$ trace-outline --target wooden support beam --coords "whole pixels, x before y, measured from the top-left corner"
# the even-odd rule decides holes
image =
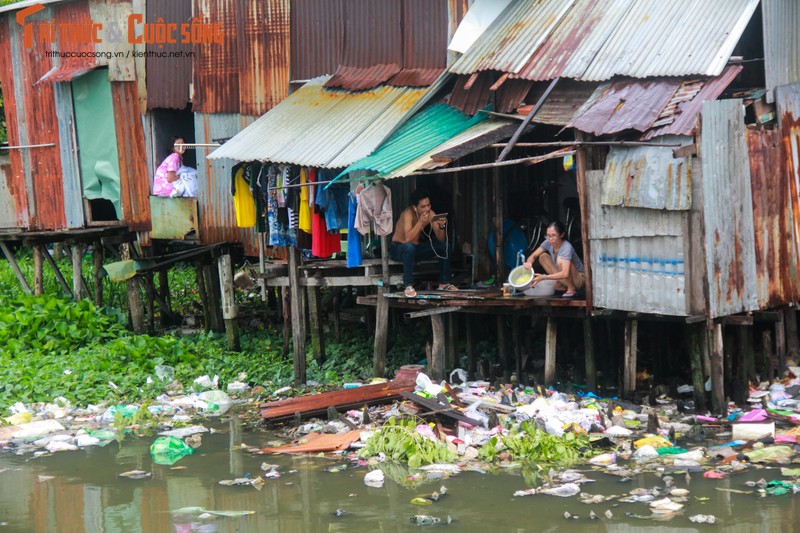
[[[288,246],[287,251],[289,262],[289,276],[291,281],[289,289],[291,301],[292,335],[293,339],[294,379],[295,385],[305,384],[306,380],[306,348],[305,311],[304,295],[298,282],[300,261],[300,253],[294,246]]]
[[[449,370],[453,369],[457,367],[458,353],[458,336],[456,316],[452,313],[447,315],[446,342],[445,350],[446,354],[446,368]]]
[[[775,346],[778,359],[778,367],[779,377],[783,371],[785,364],[785,359],[787,355],[787,347],[786,338],[785,319],[786,311],[780,310],[779,320],[775,322]],[[791,308],[788,312],[795,312]]]
[[[168,272],[166,269],[158,270],[158,292],[157,297],[160,309],[160,320],[162,327],[166,327],[169,325],[170,319],[174,317],[171,305],[171,297],[169,289]]]
[[[416,311],[408,312],[404,314],[405,318],[411,319],[416,318],[450,313],[462,310],[464,308],[461,306],[447,306],[441,307],[432,308],[421,311]]]
[[[512,341],[514,357],[514,366],[517,377],[519,383],[525,383],[526,381],[523,371],[523,359],[522,350],[523,346],[522,337],[522,328],[521,323],[522,317],[514,315],[512,315]]]
[[[508,346],[507,335],[504,316],[498,314],[496,316],[497,338],[497,363],[505,362],[505,356]],[[495,364],[490,364],[489,381],[493,380],[495,377]]]
[[[221,303],[220,278],[218,268],[211,264],[204,264],[204,277],[206,284],[206,290],[209,303],[209,308],[211,324],[211,330],[220,333],[225,331],[224,323],[224,319],[222,314]]]
[[[503,150],[498,157],[497,160],[499,162],[503,161],[508,155],[514,147],[521,136],[540,109],[552,91],[561,79],[557,77],[551,81],[544,93],[541,96],[514,133]]]
[[[589,193],[586,181],[586,173],[588,166],[586,148],[584,147],[577,150],[575,159],[576,169],[576,180],[580,211],[581,215],[580,219],[581,225],[581,239],[586,281],[585,285],[587,314],[591,316],[593,309],[593,283],[591,253],[589,235]],[[575,132],[575,137],[577,141],[584,141],[585,134],[576,129]]]
[[[133,332],[138,334],[145,333],[144,309],[139,284],[139,279],[134,277],[125,281],[126,285],[128,307],[130,326]],[[127,260],[131,259],[131,255],[130,244],[124,243],[120,245],[122,259]]]
[[[81,285],[82,279],[82,245],[78,244],[74,244],[70,247],[71,253],[73,277],[72,292],[74,301],[77,302],[82,299],[82,289]]]
[[[774,373],[775,369],[773,359],[772,336],[772,331],[768,329],[762,330],[762,340],[761,347],[762,359],[761,363],[762,373],[762,381],[765,375],[771,385],[776,377]]]
[[[281,288],[281,306],[283,321],[282,325],[283,341],[283,355],[285,359],[289,354],[290,342],[291,310],[289,286]]]
[[[315,360],[321,365],[325,360],[325,343],[322,318],[320,289],[317,287],[308,287],[307,291],[311,346],[312,354]]]
[[[18,264],[13,254],[4,241],[0,241],[0,248],[8,261],[19,281],[24,291],[28,294],[32,293],[30,286],[20,269]]]
[[[149,334],[153,335],[155,332],[155,318],[154,314],[155,306],[155,294],[154,277],[152,272],[146,272],[143,276],[146,298],[146,328]]]
[[[703,365],[704,353],[707,346],[706,337],[706,329],[704,325],[700,324],[684,325],[684,331],[686,331],[689,343],[691,359],[692,380],[694,392],[695,412],[700,413],[706,412],[705,389],[705,379],[703,369]]]
[[[228,349],[234,351],[240,351],[241,347],[238,325],[236,319],[238,315],[238,307],[235,301],[235,291],[233,279],[233,268],[232,259],[229,254],[223,254],[218,259],[218,270],[220,282],[221,304]]]
[[[733,400],[739,405],[745,405],[749,394],[749,373],[753,356],[752,328],[745,326],[738,326],[736,329],[738,344],[736,352],[737,357],[735,369],[733,389]]]
[[[33,292],[36,296],[43,294],[43,268],[42,251],[39,246],[34,245],[33,248],[34,280],[34,285]]]
[[[42,257],[43,257],[53,271],[57,281],[62,288],[65,294],[71,294],[71,290],[64,277],[54,260],[48,251],[44,249],[42,245],[34,245],[34,247],[39,249]]]
[[[546,330],[545,351],[544,384],[548,385],[552,384],[556,378],[556,356],[557,334],[557,319],[553,317],[548,317],[547,320]]]
[[[753,317],[749,315],[731,315],[716,319],[724,325],[739,326],[753,326]]]
[[[636,389],[636,375],[637,363],[638,341],[638,320],[632,320],[625,323],[624,338],[625,345],[624,350],[623,392],[626,395],[632,394]]]
[[[384,235],[381,238],[381,257],[382,261],[381,265],[382,283],[378,286],[377,293],[377,299],[375,327],[373,361],[373,374],[376,378],[385,376],[387,348],[388,341],[389,303],[385,296],[389,289],[390,280],[389,267],[389,243],[388,236]]]
[[[204,330],[207,332],[211,330],[211,314],[210,305],[206,288],[204,269],[201,260],[196,260],[195,265],[196,281],[203,311],[203,320]]]
[[[93,245],[92,256],[93,254],[93,270],[94,292],[94,302],[96,306],[101,307],[103,304],[103,281],[101,275],[104,259],[104,247],[101,240],[96,240]]]
[[[585,358],[585,367],[587,391],[592,392],[596,392],[597,386],[594,342],[593,327],[593,319],[588,315],[583,321],[583,331]]]
[[[800,354],[800,338],[798,335],[797,312],[795,307],[787,307],[783,313],[783,317],[785,325],[785,334],[786,352],[790,357],[797,358]]]
[[[697,155],[697,144],[689,144],[691,145],[686,145],[673,149],[673,157],[677,159]]]
[[[469,315],[464,315],[466,326],[465,328],[466,336],[468,367],[467,369],[468,379],[474,380],[477,368],[477,352],[475,340],[475,334],[474,330],[477,325],[476,319]]]
[[[432,334],[431,355],[429,365],[431,376],[436,382],[444,379],[445,369],[445,328],[442,315],[431,315]]]
[[[340,314],[341,310],[341,299],[342,291],[339,289],[334,289],[335,293],[333,300],[333,326],[335,339],[337,343],[341,343],[341,318]]]
[[[704,323],[707,321],[707,317],[704,315],[690,315],[692,316],[687,316],[685,319],[685,323],[688,324]]]
[[[714,323],[713,328],[710,332],[712,336],[711,368],[712,390],[712,407],[714,414],[723,415],[727,414],[727,407],[725,399],[724,382],[724,351],[722,325]]]
[[[504,214],[504,190],[499,169],[495,168],[492,172],[492,197],[494,200],[494,240],[495,248],[492,252],[496,262],[495,281],[495,286],[501,286],[506,278],[506,272],[503,254],[504,246],[504,234],[503,230]]]

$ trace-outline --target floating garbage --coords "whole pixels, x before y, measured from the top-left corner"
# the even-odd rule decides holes
[[[153,443],[150,448],[151,454],[155,463],[161,465],[166,465],[170,466],[174,464],[182,458],[193,453],[194,449],[188,445],[182,440],[174,436],[158,437]]]
[[[365,475],[364,479],[364,483],[368,486],[375,488],[381,488],[384,483],[385,476],[383,470],[377,469],[369,472]]]
[[[689,517],[689,520],[694,523],[701,523],[714,524],[716,521],[716,517],[713,515],[707,515],[700,514],[694,515]]]
[[[142,479],[152,477],[152,473],[140,470],[134,470],[125,472],[118,474],[118,477],[126,478],[131,479]]]
[[[411,523],[418,526],[448,525],[452,523],[452,519],[449,515],[444,519],[438,517],[425,515],[416,515],[411,518]]]

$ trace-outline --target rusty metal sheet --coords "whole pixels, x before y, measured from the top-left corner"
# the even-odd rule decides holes
[[[800,83],[778,87],[775,92],[781,134],[788,186],[787,195],[787,235],[791,236],[793,244],[790,248],[788,258],[792,267],[791,275],[796,296],[799,291],[800,281]]]
[[[627,81],[608,83],[600,86],[590,100],[568,126],[599,136],[630,130],[645,131],[652,125],[678,89],[680,82],[676,80],[649,80],[645,81],[627,80]]]
[[[52,47],[35,40],[31,49],[25,49],[21,42],[21,32],[17,28],[10,29],[17,37],[16,53],[12,52],[14,68],[18,131],[20,144],[54,144],[54,146],[24,150],[22,159],[26,190],[28,195],[29,223],[30,229],[44,230],[61,229],[66,227],[58,126],[53,89],[50,84],[35,84],[52,66],[52,59],[46,55]],[[46,16],[46,20],[63,15],[61,10],[56,9],[53,13],[48,13],[49,8],[36,14]]]
[[[710,317],[724,316],[758,309],[757,293],[752,191],[749,160],[745,135],[744,109],[742,99],[704,102],[702,110],[702,130],[700,151],[702,166],[703,200],[705,232],[706,266],[709,293],[708,312]]]
[[[240,106],[240,78],[241,58],[239,57],[240,39],[246,39],[239,32],[237,25],[236,8],[245,4],[234,0],[193,0],[193,11],[198,19],[202,13],[202,22],[208,24],[221,24],[223,36],[223,43],[208,43],[195,45],[193,96],[193,111],[197,113],[238,113]]]
[[[190,231],[197,230],[198,206],[198,198],[167,198],[151,196],[147,203],[152,222],[152,228],[149,234],[150,238],[155,239],[183,240]]]
[[[192,59],[185,57],[153,57],[145,60],[147,103],[147,109],[161,108],[176,109],[185,109],[191,96],[189,87],[192,80]],[[190,22],[192,15],[192,0],[147,0],[144,12],[146,22],[153,25],[159,18],[163,20],[177,23]],[[182,56],[192,52],[192,44],[179,43],[165,44],[160,49],[158,44],[148,44],[144,47],[146,52],[174,52]]]
[[[727,66],[720,76],[703,81],[693,80],[684,81],[649,130],[643,134],[642,140],[648,140],[661,135],[689,135],[694,132],[697,115],[701,112],[703,101],[716,100],[738,75],[743,70],[742,66]],[[694,90],[696,84],[700,84],[699,90]]]
[[[634,147],[611,147],[607,156],[601,201],[603,205],[673,210],[687,210],[691,208],[692,169],[691,157],[673,158],[672,147],[642,146]],[[669,138],[670,142],[676,144],[691,144],[692,138]]]
[[[796,300],[795,292],[790,275],[790,262],[786,260],[790,253],[790,247],[792,240],[791,232],[786,224],[789,207],[787,200],[788,187],[782,177],[786,175],[786,166],[784,157],[780,130],[754,130],[748,129],[746,133],[749,153],[751,181],[752,185],[754,226],[759,229],[755,232],[756,282],[759,309],[774,308]]]
[[[258,235],[254,228],[237,228],[232,196],[230,192],[231,173],[234,163],[231,159],[208,159],[208,149],[198,149],[197,153],[199,226],[199,237],[202,244],[211,244],[225,242],[243,244],[246,255],[258,256]],[[195,138],[197,143],[212,143],[216,139],[231,137],[248,126],[254,118],[235,114],[209,114],[195,113]]]
[[[150,229],[149,192],[148,168],[144,157],[145,149],[144,133],[135,82],[111,82],[111,87],[120,174],[120,197],[123,220],[132,231],[145,231]]]
[[[591,256],[593,301],[597,307],[637,312],[684,316],[689,313],[686,295],[687,287],[688,258],[684,257],[684,244],[687,237],[683,231],[683,223],[688,213],[681,211],[660,211],[649,209],[604,206],[599,202],[603,191],[604,171],[597,170],[586,173],[589,204],[589,235],[592,252]]]
[[[764,45],[764,65],[767,93],[767,101],[772,104],[774,91],[779,86],[800,82],[800,35],[797,30],[800,26],[800,2],[789,0],[767,0],[762,2],[763,37]]]
[[[332,75],[339,65],[344,43],[344,17],[342,0],[291,0],[291,79],[304,81],[324,75]]]
[[[133,57],[134,44],[128,41],[126,30],[129,24],[130,17],[133,13],[132,0],[88,0],[91,20],[103,27],[103,42],[96,44],[96,49],[103,55],[98,55],[96,59],[99,64],[107,64],[109,81],[135,81],[136,77],[134,55]],[[65,6],[71,8],[71,3]]]
[[[325,85],[326,88],[337,89],[343,89],[349,91],[361,91],[375,88],[380,85],[386,83],[401,71],[401,66],[398,64],[377,64],[377,65],[362,67],[342,65],[337,69],[335,73]]]
[[[18,41],[12,38],[12,32],[16,33],[16,23],[12,16],[0,17],[0,87],[3,91],[5,115],[9,144],[14,145],[21,144],[17,116],[17,91],[14,74],[14,56],[18,49]],[[26,227],[28,223],[28,207],[21,150],[11,150],[8,154],[8,162],[3,164],[4,183],[12,202],[8,203],[13,206],[13,217],[18,227]]]
[[[9,229],[18,227],[14,194],[13,188],[13,177],[10,157],[7,151],[0,149],[0,229]]]
[[[533,122],[562,126],[567,125],[581,108],[595,92],[599,84],[594,82],[580,82],[568,79],[564,79],[559,81],[533,119]],[[517,112],[525,117],[535,103],[549,86],[549,82],[536,82],[525,99],[526,105],[518,108]]]
[[[527,80],[513,79],[506,79],[495,92],[495,111],[502,113],[511,113],[516,110],[525,99],[535,82]]]
[[[264,113],[286,98],[289,86],[290,8],[290,0],[260,0],[236,3],[237,34],[239,59],[239,114],[257,116]]]
[[[470,80],[470,76],[458,76],[448,101],[450,105],[469,115],[473,115],[488,105],[491,97],[491,93],[490,89],[496,80],[496,75],[492,72],[481,72],[476,74],[472,84],[469,88],[465,88]]]

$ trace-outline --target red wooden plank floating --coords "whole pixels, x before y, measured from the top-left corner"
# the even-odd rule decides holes
[[[401,398],[400,393],[414,391],[416,372],[398,373],[398,378],[392,381],[350,389],[329,392],[269,402],[261,405],[261,415],[263,419],[271,421],[292,418],[297,412],[303,418],[326,413],[328,408],[332,406],[339,410],[359,408],[365,404],[374,405],[391,402]]]

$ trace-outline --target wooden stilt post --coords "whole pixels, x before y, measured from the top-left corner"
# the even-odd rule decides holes
[[[431,357],[429,364],[432,379],[438,381],[444,379],[445,367],[445,330],[443,317],[441,314],[431,315],[432,334]]]
[[[206,284],[206,290],[209,303],[209,307],[211,323],[211,330],[217,332],[223,332],[225,328],[224,325],[224,319],[222,315],[221,302],[220,280],[218,268],[211,264],[204,264],[204,276]]]
[[[762,380],[766,378],[771,385],[774,380],[774,370],[772,344],[772,331],[768,329],[762,330],[762,361],[761,365],[762,371]]]
[[[260,287],[262,302],[267,302],[267,288],[266,281],[263,277],[265,270],[266,263],[265,260],[265,250],[264,252],[265,244],[265,233],[257,233],[259,253],[259,273],[263,276],[258,279],[259,288]]]
[[[737,357],[735,369],[733,389],[733,400],[737,405],[744,406],[749,395],[749,375],[750,361],[753,357],[753,346],[750,326],[737,326],[738,347],[736,351]]]
[[[596,370],[595,353],[592,318],[587,315],[583,320],[583,331],[585,358],[585,365],[586,383],[587,391],[592,392],[596,392],[597,385],[596,374]]]
[[[795,307],[788,307],[783,312],[783,317],[785,325],[785,332],[786,352],[790,357],[797,358],[800,354],[800,339],[798,336],[797,312]]]
[[[0,240],[0,248],[7,259],[11,267],[18,279],[24,291],[28,294],[32,293],[30,286],[27,281],[20,269],[18,264],[13,254],[4,242]]]
[[[712,343],[711,366],[712,370],[711,374],[712,384],[712,408],[714,413],[718,415],[725,415],[727,410],[726,406],[724,386],[724,350],[722,328],[722,324],[714,324],[711,330],[712,336]]]
[[[497,335],[497,359],[494,363],[505,363],[506,359],[506,354],[508,342],[508,337],[505,325],[504,317],[501,315],[496,315]],[[495,364],[491,364],[489,374],[491,381],[496,377],[495,370]],[[503,375],[508,370],[504,368],[503,371]]]
[[[779,320],[775,322],[775,340],[776,352],[778,360],[778,377],[781,378],[785,364],[785,360],[787,352],[785,321],[786,311],[781,309],[779,312]]]
[[[82,289],[81,285],[82,275],[82,245],[78,244],[73,244],[71,247],[71,252],[73,276],[73,284],[72,289],[74,302],[79,302],[82,298]]]
[[[320,291],[320,287],[308,287],[307,292],[309,312],[310,331],[312,354],[315,360],[321,365],[326,359],[325,350],[324,328],[322,320]]]
[[[495,217],[494,218],[494,238],[495,248],[492,252],[496,262],[495,281],[495,286],[502,286],[505,279],[506,272],[504,260],[504,239],[503,232],[504,212],[503,191],[499,167],[492,170],[492,179]]]
[[[94,243],[92,252],[93,258],[94,304],[100,308],[103,304],[103,281],[101,275],[104,259],[104,247],[101,240],[97,239]]]
[[[706,335],[706,327],[702,324],[688,324],[683,327],[688,330],[687,335],[689,343],[691,358],[692,379],[694,391],[695,412],[702,413],[706,412],[704,368],[703,361],[705,349],[707,345],[705,337]]]
[[[33,249],[34,278],[34,287],[33,291],[36,296],[43,294],[43,265],[42,250],[40,246],[34,244]]]
[[[465,315],[465,328],[467,349],[468,365],[467,371],[469,380],[474,380],[477,369],[477,355],[475,341],[475,334],[474,329],[477,324],[471,315]]]
[[[71,290],[64,277],[54,260],[50,254],[47,250],[42,248],[40,245],[36,245],[36,248],[39,248],[43,257],[44,257],[46,262],[50,265],[59,284],[62,288],[65,294],[71,294]]]
[[[453,312],[447,315],[446,338],[446,356],[445,371],[450,371],[458,366],[458,344],[457,337],[456,316]]]
[[[144,309],[141,294],[139,288],[139,281],[136,276],[126,281],[127,297],[130,322],[131,329],[138,334],[144,333],[145,328],[144,319]],[[131,258],[130,243],[123,243],[121,247],[122,260],[128,260]]]
[[[553,317],[548,317],[546,327],[545,355],[544,378],[545,385],[550,385],[556,380],[556,355],[557,333],[557,319]]]
[[[283,354],[284,358],[288,357],[290,349],[290,337],[291,315],[290,292],[288,287],[281,287],[281,305],[283,321],[282,334],[283,332]]]
[[[638,342],[638,320],[630,320],[625,323],[624,371],[623,380],[623,391],[626,396],[632,394],[636,389],[636,378]]]
[[[306,352],[305,307],[302,288],[299,282],[299,274],[300,258],[299,251],[294,247],[289,246],[287,250],[289,260],[288,268],[290,287],[292,328],[294,363],[294,381],[296,385],[304,384],[306,380]]]
[[[384,377],[386,368],[386,360],[388,337],[388,325],[389,303],[385,295],[389,289],[390,278],[389,271],[389,243],[388,236],[381,236],[381,249],[382,283],[378,286],[377,293],[377,298],[375,328],[373,360],[373,375],[376,377]]]
[[[341,298],[342,292],[338,288],[334,288],[335,292],[333,299],[333,318],[334,334],[336,342],[339,343],[341,342],[341,319],[340,315],[341,307]]]
[[[240,351],[240,339],[237,321],[238,309],[235,300],[232,259],[229,254],[222,254],[218,260],[218,269],[220,281],[221,305],[227,341],[228,349],[234,351]]]
[[[162,327],[167,327],[169,324],[169,320],[173,315],[171,304],[171,297],[169,289],[168,273],[167,269],[158,270],[158,291],[160,298],[159,305],[161,306],[160,313],[160,320]]]
[[[154,314],[155,304],[155,295],[154,276],[152,272],[144,273],[144,279],[146,298],[146,317],[147,331],[152,335],[155,331],[155,318]]]
[[[210,305],[207,292],[203,265],[201,261],[197,260],[195,264],[196,279],[203,312],[204,326],[204,330],[207,332],[211,330],[211,314]]]
[[[525,383],[525,378],[522,371],[522,346],[521,317],[514,315],[512,318],[512,339],[514,358],[514,368],[519,383]]]

